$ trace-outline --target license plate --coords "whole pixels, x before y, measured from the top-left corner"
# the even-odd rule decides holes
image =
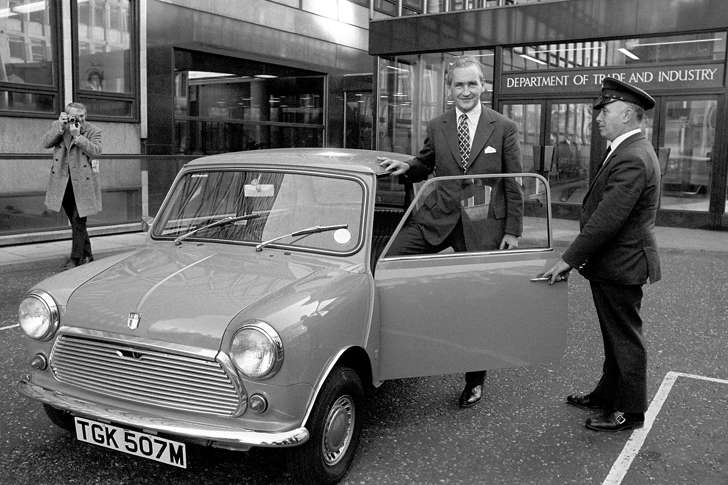
[[[75,417],[76,436],[78,440],[130,454],[153,460],[177,467],[186,468],[186,444],[139,432],[133,431],[83,418]]]

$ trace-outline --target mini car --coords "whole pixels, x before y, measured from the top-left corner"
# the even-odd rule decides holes
[[[552,245],[549,184],[537,174],[488,175],[432,178],[417,186],[383,172],[378,156],[407,160],[406,155],[372,151],[328,149],[279,149],[213,155],[194,160],[182,168],[151,224],[143,246],[56,274],[32,287],[19,305],[19,321],[26,338],[30,371],[18,384],[19,392],[41,402],[51,421],[73,433],[78,440],[180,467],[188,466],[187,443],[241,450],[259,447],[288,447],[294,475],[302,482],[337,482],[347,473],[360,438],[364,398],[385,380],[526,365],[560,359],[565,345],[567,284],[546,285],[538,276],[558,258]],[[446,251],[436,254],[388,255],[388,247],[410,217],[437,204],[437,190],[474,185],[490,188],[461,201],[473,217],[488,215],[491,189],[502,179],[516,185],[522,194],[523,230],[518,249]]]

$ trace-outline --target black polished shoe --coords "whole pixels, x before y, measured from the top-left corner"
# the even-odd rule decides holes
[[[618,411],[613,412],[598,416],[588,418],[585,423],[586,428],[595,431],[604,431],[613,432],[641,428],[644,424],[644,413],[634,414],[629,414]]]
[[[603,402],[596,398],[591,394],[573,394],[566,397],[566,402],[571,405],[585,409],[593,410],[598,409],[603,409],[606,407]]]
[[[66,261],[62,266],[62,269],[65,270],[73,268],[83,264],[80,258],[69,257]]]
[[[479,402],[482,398],[483,392],[483,385],[478,385],[471,387],[466,385],[460,396],[458,401],[459,407],[464,408],[468,408],[473,406]]]

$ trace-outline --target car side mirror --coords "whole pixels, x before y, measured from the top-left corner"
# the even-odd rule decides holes
[[[150,216],[143,216],[141,222],[142,232],[148,232],[154,220],[154,218]]]

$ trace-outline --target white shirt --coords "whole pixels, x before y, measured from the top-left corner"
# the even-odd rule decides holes
[[[610,156],[624,140],[633,135],[642,131],[638,128],[633,130],[632,130],[622,134],[617,137],[609,144],[610,150]],[[605,159],[602,163],[603,163],[607,160]]]
[[[471,148],[479,120],[482,110],[482,106],[479,101],[474,108],[467,112],[463,112],[456,107],[456,122],[459,123],[460,117],[463,113],[467,116],[467,121],[469,133],[469,139]]]

